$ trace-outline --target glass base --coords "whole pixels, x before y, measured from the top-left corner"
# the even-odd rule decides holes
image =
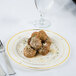
[[[34,21],[34,26],[40,28],[46,28],[50,26],[51,26],[51,25],[50,21],[43,19],[38,20]]]

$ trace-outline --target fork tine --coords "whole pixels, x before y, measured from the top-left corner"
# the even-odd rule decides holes
[[[0,46],[4,46],[3,45],[1,41],[0,39]]]
[[[3,44],[0,39],[0,53],[1,53],[5,51],[4,48]]]
[[[1,39],[0,41],[0,47],[1,45]]]
[[[1,39],[0,42],[1,44]]]

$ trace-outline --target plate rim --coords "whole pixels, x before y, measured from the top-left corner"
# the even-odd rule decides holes
[[[25,30],[17,33],[10,38],[7,42],[6,46],[6,50],[9,57],[16,63],[22,66],[33,69],[49,69],[57,66],[63,63],[67,60],[70,55],[70,46],[67,40],[63,37],[55,32],[49,30],[39,29],[28,29],[30,30]],[[33,30],[43,30],[49,32],[51,32],[57,35],[63,39],[64,39],[68,46],[69,50],[68,49],[68,54],[67,55],[63,61],[55,65],[47,67],[33,67],[22,64],[18,62],[13,58],[12,57],[9,53],[8,48],[8,46],[11,40],[17,35],[24,32],[31,31]]]

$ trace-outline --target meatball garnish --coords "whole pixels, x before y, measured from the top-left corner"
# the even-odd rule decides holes
[[[30,42],[30,46],[36,50],[40,49],[42,46],[41,40],[40,39],[36,37],[32,37]]]

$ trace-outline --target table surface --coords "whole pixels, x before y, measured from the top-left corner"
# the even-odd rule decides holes
[[[14,76],[32,76],[30,75],[35,76],[48,76],[46,75],[51,76],[49,75],[54,76],[76,76],[76,43],[75,45],[76,39],[76,15],[74,15],[74,13],[70,11],[63,8],[64,9],[60,9],[56,10],[56,8],[54,9],[49,10],[49,11],[46,16],[48,17],[51,22],[51,26],[49,28],[45,28],[43,29],[47,29],[55,32],[59,34],[65,38],[66,38],[70,45],[71,49],[71,53],[69,59],[63,64],[53,69],[48,70],[44,71],[27,70],[21,69],[12,62],[12,60],[10,60],[11,63],[16,72],[16,75]],[[30,29],[34,29],[36,28],[37,30],[37,27],[34,27],[31,22],[31,21],[35,21],[34,20],[39,18],[39,13],[36,8],[34,4],[33,0],[0,0],[0,38],[6,46],[6,44],[7,40],[13,35],[16,33],[17,33],[23,30]],[[3,57],[0,57],[1,58],[0,60],[0,64],[1,64],[7,73],[6,68],[6,67],[2,58]],[[0,55],[1,56],[1,53]]]

